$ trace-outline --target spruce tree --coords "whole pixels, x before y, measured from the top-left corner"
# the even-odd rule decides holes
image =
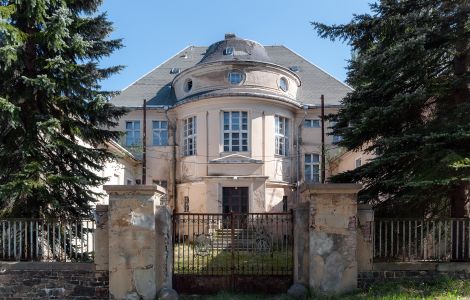
[[[469,18],[470,4],[469,0],[383,0],[371,5],[371,14],[356,15],[349,24],[330,26],[318,23],[312,23],[320,36],[334,40],[338,39],[350,43],[354,54],[348,65],[347,82],[355,89],[343,99],[343,106],[337,115],[329,117],[338,121],[333,129],[335,135],[342,135],[343,139],[339,144],[351,151],[365,151],[376,155],[375,159],[356,169],[332,177],[333,182],[359,182],[364,185],[359,198],[376,204],[381,212],[388,215],[412,216],[449,215],[456,217],[466,217],[465,203],[469,200],[468,190],[470,179],[470,22]]]
[[[119,137],[119,132],[110,130],[124,111],[111,105],[108,100],[113,93],[101,90],[99,82],[120,70],[121,66],[104,68],[99,66],[99,60],[122,46],[121,40],[108,38],[113,26],[104,14],[97,11],[101,1],[97,0],[0,0],[0,217],[38,217],[79,218],[91,215],[91,206],[98,194],[94,188],[105,182],[105,178],[98,175],[103,166],[112,156],[104,146],[106,142]]]

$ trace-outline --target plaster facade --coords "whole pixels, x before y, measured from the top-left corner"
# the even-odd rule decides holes
[[[349,88],[332,77],[325,76],[323,85],[303,87],[304,79],[308,84],[311,76],[324,76],[325,72],[307,68],[309,63],[305,61],[306,66],[296,69],[282,56],[275,59],[269,56],[265,46],[227,34],[225,39],[207,48],[201,55],[200,60],[191,56],[187,50],[171,59],[173,66],[186,65],[183,70],[164,64],[134,83],[112,102],[126,107],[130,110],[120,121],[117,129],[125,132],[121,144],[141,160],[141,164],[125,175],[124,184],[141,183],[163,185],[167,190],[168,205],[176,211],[217,213],[223,212],[224,188],[233,187],[248,188],[248,212],[278,212],[291,209],[300,199],[299,188],[303,182],[321,182],[321,110],[318,103],[304,100],[307,93],[318,91],[316,98],[320,99],[321,93],[325,88],[336,98],[326,102],[325,115],[335,113],[339,107],[337,98],[345,95]],[[333,144],[335,137],[328,135],[332,124],[325,121],[325,180],[338,168],[336,159],[343,153]],[[136,95],[152,94],[143,87],[155,85],[153,96],[136,100]],[[163,72],[176,73],[166,85]],[[164,141],[156,142],[156,135],[165,135]],[[290,54],[293,63],[303,58]],[[129,144],[129,134],[134,134],[134,145]],[[144,125],[143,101],[147,102],[145,112],[146,120]],[[145,163],[146,176],[141,175]],[[186,62],[191,59],[195,62],[192,66]],[[154,129],[162,124],[166,128]],[[145,138],[145,150],[141,140]]]

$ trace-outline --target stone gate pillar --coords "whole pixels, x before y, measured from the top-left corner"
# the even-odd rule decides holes
[[[358,204],[358,229],[357,250],[358,268],[359,272],[366,272],[372,270],[373,262],[373,232],[372,228],[374,219],[374,212],[372,208],[369,204]]]
[[[308,245],[308,277],[308,286],[320,294],[339,294],[351,291],[357,288],[357,275],[358,271],[357,256],[357,192],[361,189],[361,185],[351,184],[307,184],[301,188],[301,202],[300,207],[308,203],[309,212],[308,221]]]
[[[122,185],[118,186],[108,186],[104,187],[109,196],[109,219],[108,223],[109,255],[109,286],[110,296],[114,299],[155,299],[157,291],[157,274],[160,270],[161,262],[157,262],[155,213],[160,202],[160,197],[165,193],[161,187],[148,185]]]

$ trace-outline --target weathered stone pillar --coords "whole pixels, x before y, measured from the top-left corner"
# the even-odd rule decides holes
[[[357,260],[356,256],[357,246],[357,193],[362,186],[354,184],[310,184],[303,187],[301,193],[301,201],[310,203],[309,222],[309,287],[321,294],[339,294],[351,291],[357,288]]]
[[[374,212],[372,208],[369,204],[358,204],[358,222],[357,243],[357,254],[358,268],[359,272],[364,272],[372,270],[373,262],[373,248],[372,229],[374,218]]]
[[[309,242],[308,238],[309,234],[309,208],[310,204],[307,202],[299,203],[294,210],[294,282],[304,284],[302,285],[308,286],[309,280]]]
[[[122,185],[120,186],[108,186],[104,187],[109,196],[109,285],[110,297],[117,299],[156,299],[156,246],[155,223],[155,210],[163,193],[160,187],[149,185]]]
[[[156,291],[158,292],[165,288],[172,288],[172,266],[173,256],[172,233],[172,221],[170,209],[166,206],[158,206],[157,205],[155,215],[156,250]]]
[[[95,267],[97,271],[107,271],[109,268],[109,254],[108,221],[108,205],[96,205],[96,222],[95,241],[94,239],[95,247],[95,255],[94,259],[95,263]]]

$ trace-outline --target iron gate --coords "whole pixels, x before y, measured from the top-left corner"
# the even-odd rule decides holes
[[[224,290],[228,290],[244,292],[261,292],[270,293],[285,292],[292,283],[293,275],[293,235],[292,212],[286,213],[236,213],[218,214],[174,213],[173,218],[173,287],[180,293],[212,293]]]

